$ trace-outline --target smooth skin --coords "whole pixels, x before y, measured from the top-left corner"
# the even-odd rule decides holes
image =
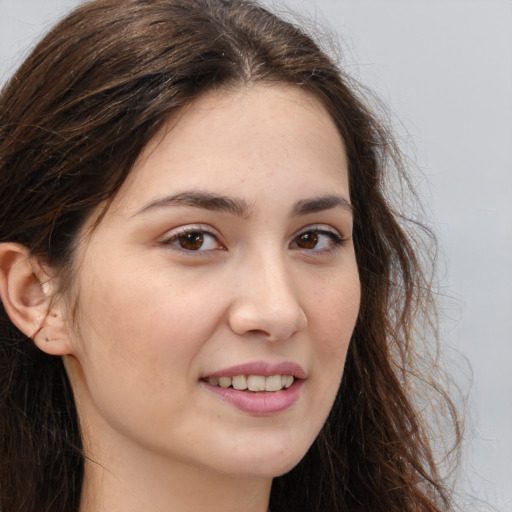
[[[63,356],[76,398],[88,459],[80,512],[191,511],[266,512],[272,478],[290,470],[306,453],[325,421],[340,384],[346,353],[359,310],[360,286],[352,238],[352,220],[344,145],[329,115],[316,100],[293,86],[258,85],[207,93],[170,120],[143,151],[132,172],[97,227],[91,229],[100,209],[83,229],[74,260],[73,285],[62,300],[53,301],[50,316],[40,312],[58,286],[58,275],[42,289],[40,283],[46,280],[44,267],[31,261],[22,247],[5,243],[0,250],[0,262],[4,261],[0,285],[11,319],[45,351]],[[204,385],[205,377],[228,367],[258,361],[272,364],[291,362],[302,366],[306,375],[297,402],[276,414],[249,414],[220,399]]]

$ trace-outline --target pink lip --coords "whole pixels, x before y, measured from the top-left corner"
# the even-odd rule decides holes
[[[303,368],[294,363],[288,362],[274,364],[261,361],[252,363],[234,366],[208,375],[201,383],[206,389],[213,393],[219,398],[244,412],[255,415],[262,416],[277,414],[288,409],[298,401],[306,374]],[[292,375],[295,379],[294,383],[289,388],[274,392],[259,392],[241,391],[230,388],[225,388],[209,385],[207,378],[224,376],[231,377],[238,375],[261,375],[265,376],[276,375]]]
[[[298,379],[302,379],[306,378],[306,373],[300,365],[290,362],[275,363],[270,363],[263,361],[258,361],[256,362],[248,363],[234,366],[208,374],[203,378],[207,379],[211,377],[220,377],[224,376],[228,377],[232,377],[240,375],[259,375],[263,376],[282,375],[291,375]]]
[[[241,391],[230,388],[224,388],[208,384],[208,382],[201,381],[201,384],[208,390],[224,401],[234,406],[240,410],[255,415],[262,416],[276,414],[286,410],[296,403],[299,398],[301,389],[305,380],[295,380],[293,384],[289,388],[274,392],[259,392]]]

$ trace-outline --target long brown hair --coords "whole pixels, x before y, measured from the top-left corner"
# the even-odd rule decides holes
[[[353,84],[308,35],[249,0],[95,0],[78,8],[49,32],[3,89],[0,100],[0,242],[19,242],[65,276],[71,265],[76,237],[91,212],[102,202],[111,199],[126,178],[144,146],[171,114],[210,88],[237,87],[253,82],[288,83],[310,93],[324,103],[344,141],[349,161],[350,194],[355,212],[354,238],[362,288],[361,308],[347,357],[343,380],[329,419],[307,455],[291,472],[273,480],[270,507],[274,512],[411,511],[431,512],[450,509],[450,494],[437,471],[426,427],[411,393],[415,383],[422,382],[454,412],[451,402],[430,378],[432,366],[417,370],[418,320],[435,323],[431,287],[420,264],[412,237],[404,231],[404,220],[389,204],[386,185],[390,167],[401,172],[399,152],[370,109],[359,100]],[[5,512],[38,511],[77,512],[84,468],[76,406],[61,359],[40,352],[10,321],[2,307],[0,314],[0,509]],[[458,423],[453,415],[455,438],[459,438]]]

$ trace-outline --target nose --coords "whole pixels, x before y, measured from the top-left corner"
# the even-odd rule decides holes
[[[245,266],[239,269],[235,297],[229,311],[229,324],[232,331],[241,336],[248,333],[261,335],[267,341],[287,340],[295,333],[304,330],[308,324],[307,316],[300,303],[299,298],[292,279],[288,274],[284,261],[263,261],[259,259],[249,268]]]

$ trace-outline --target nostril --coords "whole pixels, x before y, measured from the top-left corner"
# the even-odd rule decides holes
[[[266,332],[260,329],[252,329],[247,332],[247,334],[249,334],[261,336],[269,336],[269,333]]]
[[[253,308],[250,304],[245,304],[232,309],[229,314],[229,323],[231,328],[236,334],[241,335],[249,334],[253,336],[258,336],[270,340],[281,340],[290,338],[294,333],[304,330],[308,324],[307,316],[303,310],[298,306],[285,310],[257,308]]]

